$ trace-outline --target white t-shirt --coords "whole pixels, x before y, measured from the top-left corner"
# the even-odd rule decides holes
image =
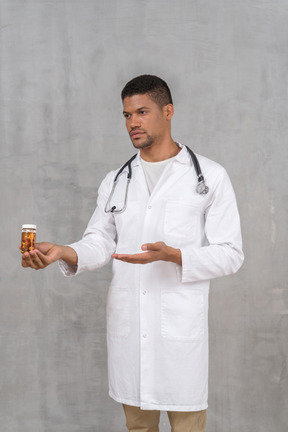
[[[150,195],[151,195],[152,191],[154,188],[166,166],[176,157],[173,157],[159,162],[148,162],[146,161],[141,158],[141,160],[142,166],[144,171],[147,184]]]

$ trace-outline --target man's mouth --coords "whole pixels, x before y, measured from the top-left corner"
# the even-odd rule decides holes
[[[137,130],[135,131],[131,131],[130,134],[131,138],[137,138],[144,134],[146,132],[141,131],[137,131]]]

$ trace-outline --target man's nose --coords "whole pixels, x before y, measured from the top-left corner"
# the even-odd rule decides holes
[[[140,117],[136,115],[132,115],[131,118],[130,124],[130,128],[133,130],[135,128],[140,127],[141,123],[139,118]]]

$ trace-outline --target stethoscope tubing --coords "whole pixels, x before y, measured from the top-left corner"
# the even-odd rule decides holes
[[[132,178],[132,172],[131,163],[136,157],[138,153],[134,154],[120,169],[117,173],[114,179],[112,188],[104,210],[107,213],[111,212],[112,213],[120,213],[124,212],[127,206],[128,191],[130,182]],[[128,168],[127,181],[123,209],[117,210],[115,205],[108,209],[114,193],[120,175],[127,166]],[[190,155],[194,167],[196,172],[198,183],[196,189],[197,193],[202,194],[207,194],[209,190],[208,186],[206,186],[203,175],[201,171],[200,165],[198,159],[192,150],[187,146],[185,146]]]
[[[132,178],[132,170],[131,165],[132,161],[136,158],[137,154],[137,153],[131,157],[120,169],[116,175],[114,181],[114,183],[118,181],[118,178],[121,173],[122,173],[126,166],[128,166],[128,173],[127,178],[130,179]]]

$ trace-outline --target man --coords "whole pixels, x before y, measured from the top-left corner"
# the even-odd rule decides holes
[[[23,254],[23,266],[40,269],[58,260],[62,271],[68,277],[86,270],[94,270],[106,264],[113,257],[112,280],[107,299],[107,323],[109,394],[115,400],[123,404],[129,431],[158,431],[160,409],[167,411],[173,432],[204,432],[206,419],[208,368],[208,306],[209,280],[236,272],[243,262],[239,217],[233,189],[225,170],[219,165],[204,157],[198,156],[199,162],[209,190],[206,194],[197,193],[197,176],[188,149],[173,140],[171,134],[171,121],[174,110],[169,88],[162,79],[149,75],[143,75],[128,82],[122,91],[123,111],[127,129],[134,147],[140,150],[131,163],[132,176],[126,199],[127,176],[129,168],[125,167],[112,194],[113,181],[118,171],[109,173],[103,181],[99,189],[97,206],[81,241],[68,246],[62,246],[49,243],[38,243],[34,251]]]

